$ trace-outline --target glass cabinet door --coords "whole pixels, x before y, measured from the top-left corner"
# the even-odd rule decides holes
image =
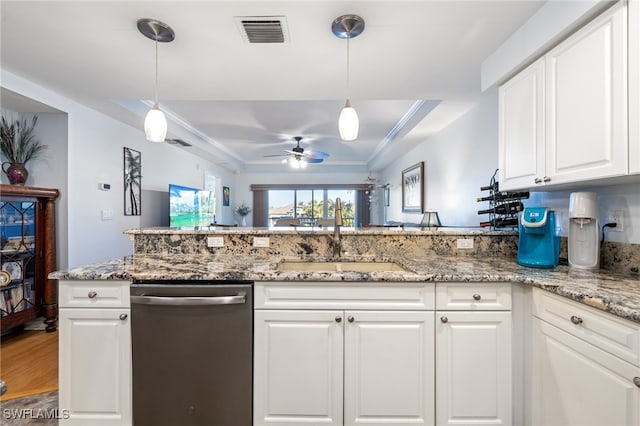
[[[13,201],[0,201],[0,261],[3,274],[2,287],[0,287],[0,317],[36,307],[35,271],[36,245],[36,200],[23,200]]]

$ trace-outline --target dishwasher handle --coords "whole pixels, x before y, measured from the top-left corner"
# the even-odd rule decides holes
[[[246,303],[246,294],[239,294],[237,295],[227,296],[205,297],[158,296],[130,296],[131,304],[161,305],[168,306],[199,306],[218,305],[241,304]]]

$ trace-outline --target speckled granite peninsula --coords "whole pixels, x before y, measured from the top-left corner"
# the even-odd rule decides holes
[[[330,230],[289,229],[283,230],[240,228],[236,229],[209,228],[194,230],[179,230],[154,228],[127,231],[134,239],[134,255],[102,263],[51,273],[50,278],[73,280],[114,280],[225,279],[258,281],[397,282],[415,281],[510,282],[532,285],[636,322],[640,323],[640,277],[636,268],[640,263],[636,245],[624,250],[629,254],[625,273],[604,270],[592,271],[579,270],[563,266],[548,270],[522,267],[515,262],[517,247],[517,234],[513,232],[464,230],[431,231],[343,230],[341,262],[369,262],[390,261],[402,265],[407,271],[355,272],[317,271],[282,271],[277,267],[284,260],[305,262],[330,260],[326,253],[331,253],[332,234]],[[207,236],[223,236],[224,248],[207,248]],[[456,241],[460,238],[473,238],[474,249],[456,249]],[[255,236],[270,238],[269,248],[253,247],[252,243]]]

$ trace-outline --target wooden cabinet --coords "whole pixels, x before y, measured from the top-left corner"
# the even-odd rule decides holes
[[[471,425],[475,424],[490,425],[512,425],[512,357],[510,284],[500,283],[438,283],[436,290],[436,425]]]
[[[284,284],[274,283],[272,288],[270,284],[256,284],[256,308],[254,316],[254,425],[377,425],[387,423],[397,425],[432,425],[434,420],[434,344],[433,285],[399,285],[395,287],[386,282],[383,287],[374,283],[332,286],[329,282],[317,286],[292,283],[289,288]],[[431,302],[430,311],[414,307],[428,293],[426,299]],[[290,307],[296,303],[307,309],[269,309],[285,303]],[[414,305],[413,310],[397,310],[397,303]],[[378,309],[349,309],[374,304]],[[315,293],[318,299],[309,299]]]
[[[547,53],[544,57],[503,85],[500,90],[500,190],[524,189],[628,175],[629,142],[627,131],[627,10],[625,2],[621,2],[599,16]],[[544,109],[544,119],[541,114],[540,105]],[[544,84],[544,96],[540,91]]]
[[[640,365],[638,359],[638,339],[640,328],[634,324],[534,288],[534,315],[532,327],[533,366],[532,377],[532,424],[537,425],[636,425],[640,424]]]
[[[129,282],[121,281],[103,281],[99,282],[85,281],[60,281],[59,340],[59,407],[68,411],[70,417],[60,420],[60,425],[131,426],[131,343],[129,293]]]
[[[628,4],[628,53],[629,71],[628,75],[629,111],[629,172],[632,174],[640,174],[640,0],[630,0]]]
[[[0,262],[3,273],[3,285],[0,289],[0,331],[3,332],[44,315],[47,332],[56,330],[57,307],[56,284],[54,280],[48,280],[47,275],[56,269],[55,234],[55,201],[59,194],[57,189],[38,188],[10,185],[0,185],[0,222],[1,236]]]

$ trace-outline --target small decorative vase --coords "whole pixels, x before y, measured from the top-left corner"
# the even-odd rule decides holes
[[[246,221],[246,216],[241,216],[241,225],[242,227],[246,227],[247,226]]]
[[[25,167],[25,163],[12,163],[6,162],[2,164],[2,170],[6,175],[11,185],[24,185],[28,177],[28,172]]]

